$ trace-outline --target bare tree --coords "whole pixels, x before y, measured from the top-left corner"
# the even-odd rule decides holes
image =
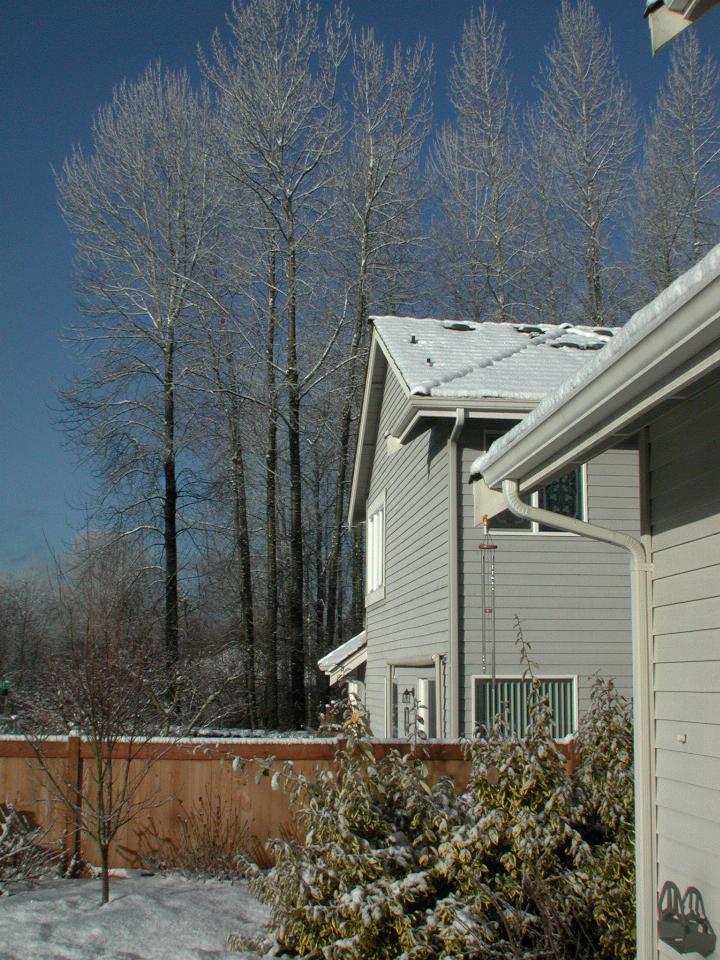
[[[645,132],[643,161],[638,171],[633,229],[633,247],[643,297],[655,294],[666,287],[677,275],[702,257],[717,240],[720,192],[720,115],[718,111],[718,67],[711,55],[702,51],[696,34],[690,32],[672,48],[666,79],[658,90],[657,99]]]
[[[524,261],[524,292],[529,305],[529,319],[533,321],[558,322],[567,317],[574,290],[575,271],[569,267],[565,246],[563,219],[554,208],[554,199],[557,194],[557,173],[553,164],[549,123],[542,108],[536,105],[528,110],[525,122],[527,151],[525,172],[526,178],[525,199],[527,203],[527,232]]]
[[[342,120],[336,99],[339,70],[346,53],[348,29],[345,13],[336,10],[321,26],[318,8],[301,0],[254,0],[246,5],[234,4],[229,23],[231,42],[227,49],[217,34],[212,43],[212,59],[202,61],[207,76],[221,94],[226,132],[226,159],[232,176],[255,198],[263,214],[256,226],[265,236],[268,302],[266,355],[271,418],[268,439],[268,474],[274,473],[268,492],[268,519],[276,520],[270,497],[275,495],[276,421],[276,375],[281,378],[285,393],[289,475],[289,562],[287,628],[290,672],[287,705],[295,725],[305,724],[305,652],[303,488],[301,453],[301,404],[304,378],[301,372],[303,307],[311,300],[312,288],[304,274],[304,256],[331,206],[336,157],[343,141]],[[284,307],[285,335],[281,348],[277,341],[281,299]],[[276,558],[276,544],[268,537],[269,569]],[[313,359],[308,362],[312,372],[317,366]]]
[[[38,575],[24,575],[13,577],[6,577],[0,580],[0,679],[10,683],[11,690],[16,686],[21,687],[32,673],[38,660],[49,651],[51,638],[48,634],[48,624],[52,622],[52,610],[47,588]]]
[[[457,311],[475,321],[488,319],[504,322],[512,319],[525,298],[522,292],[523,247],[526,204],[521,139],[517,128],[515,103],[506,64],[508,57],[504,27],[484,2],[465,24],[462,39],[454,58],[450,76],[451,98],[456,114],[456,122],[439,132],[431,165],[441,188],[441,216],[438,226],[438,239],[446,256],[445,273],[448,298]]]
[[[353,78],[352,113],[354,134],[348,142],[344,175],[339,194],[337,227],[339,280],[354,314],[350,343],[344,346],[346,363],[341,370],[341,413],[337,434],[337,472],[334,497],[334,513],[327,566],[323,648],[332,647],[338,631],[338,585],[354,418],[357,413],[366,353],[368,312],[373,304],[387,312],[397,308],[413,296],[409,270],[421,236],[419,212],[423,196],[418,174],[419,154],[428,133],[430,117],[429,89],[432,60],[421,42],[406,53],[397,47],[390,59],[371,31],[364,31],[353,40]],[[359,629],[362,624],[354,621],[350,628]]]
[[[76,830],[97,845],[102,877],[102,903],[109,899],[109,858],[111,846],[122,829],[165,800],[150,783],[153,768],[172,744],[215,713],[227,687],[239,680],[239,673],[217,668],[208,683],[198,685],[195,666],[180,661],[169,678],[162,653],[163,640],[156,613],[156,598],[149,567],[143,563],[142,549],[125,538],[85,533],[62,569],[57,566],[56,613],[61,628],[62,644],[38,665],[33,678],[19,693],[19,723],[55,800],[65,807]],[[89,752],[83,764],[85,775],[67,779],[68,769],[53,761],[52,738],[58,734],[78,737]],[[158,735],[165,738],[164,743],[150,745]]]
[[[581,320],[599,325],[614,321],[617,302],[615,265],[611,261],[610,246],[618,218],[628,197],[631,159],[634,151],[636,123],[634,108],[625,85],[620,77],[609,34],[602,26],[591,0],[563,0],[554,41],[549,47],[541,78],[541,108],[547,124],[549,154],[556,176],[553,185],[553,210],[563,223],[564,251],[568,267],[575,265],[582,280],[577,292]]]
[[[195,495],[184,433],[189,413],[182,399],[192,344],[189,327],[195,316],[201,277],[211,270],[216,253],[219,197],[214,169],[213,128],[208,98],[193,91],[186,75],[163,72],[155,65],[134,83],[123,82],[114,92],[111,103],[98,111],[93,122],[90,152],[75,147],[57,178],[61,208],[74,240],[77,254],[77,284],[83,316],[70,335],[82,353],[82,372],[62,394],[66,405],[65,426],[86,451],[103,482],[104,504],[111,517],[122,518],[126,533],[140,530],[155,535],[164,558],[165,648],[170,661],[179,655],[178,595],[179,543],[182,514]]]

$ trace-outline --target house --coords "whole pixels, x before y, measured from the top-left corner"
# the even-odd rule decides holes
[[[606,349],[470,467],[485,510],[506,510],[537,522],[552,522],[590,542],[618,542],[629,558],[633,616],[633,672],[635,725],[638,958],[678,956],[670,941],[674,922],[657,925],[659,895],[668,880],[683,892],[692,887],[700,891],[710,925],[720,926],[720,245],[634,317]],[[593,517],[591,525],[541,513],[532,505],[533,492],[580,463],[596,458],[632,442],[640,454],[641,536],[621,538]],[[704,950],[696,946],[694,956],[714,948],[710,928],[689,918],[705,939]],[[680,910],[700,905],[696,894],[689,894]]]
[[[646,0],[646,7],[644,15],[649,21],[653,54],[718,4],[720,0]]]
[[[515,621],[518,617],[538,673],[555,707],[558,738],[572,734],[588,701],[594,673],[614,677],[623,692],[631,691],[630,596],[623,550],[515,518],[507,512],[493,520],[488,531],[476,524],[473,489],[468,480],[471,463],[496,439],[528,415],[542,398],[613,345],[613,330],[564,325],[483,324],[375,316],[349,506],[350,524],[366,524],[366,631],[319,662],[333,683],[349,681],[351,693],[364,699],[375,735],[404,735],[411,720],[414,694],[426,732],[431,736],[460,736],[504,709],[518,730],[525,724],[525,694]],[[638,532],[637,450],[621,448],[590,459],[539,492],[540,500],[568,513],[636,536]]]

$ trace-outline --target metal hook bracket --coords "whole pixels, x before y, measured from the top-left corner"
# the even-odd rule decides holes
[[[715,951],[716,943],[716,935],[707,917],[702,896],[699,890],[693,886],[688,887],[682,896],[679,887],[671,881],[666,881],[658,897],[658,938],[682,955],[694,953],[706,958]]]

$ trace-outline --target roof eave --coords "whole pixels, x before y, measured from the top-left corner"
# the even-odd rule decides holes
[[[616,438],[628,435],[653,409],[679,395],[708,371],[720,365],[720,276],[716,276],[680,303],[673,312],[650,327],[622,353],[613,357],[609,365],[602,367],[530,429],[518,428],[518,438],[495,458],[484,464],[482,475],[489,487],[498,490],[505,479],[516,480],[523,491],[533,490],[564,472],[571,464],[585,461]]]
[[[390,367],[397,378],[405,394],[409,398],[409,390],[376,329],[373,327],[363,394],[363,398],[348,506],[348,526],[353,526],[365,520],[365,504],[368,493],[373,456],[376,445],[386,370]]]

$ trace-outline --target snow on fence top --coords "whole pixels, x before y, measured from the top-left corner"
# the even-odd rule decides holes
[[[588,361],[613,337],[613,329],[563,324],[476,323],[405,317],[382,316],[372,318],[376,330],[413,395],[449,399],[463,398],[470,399],[495,398],[537,402],[587,365]]]

